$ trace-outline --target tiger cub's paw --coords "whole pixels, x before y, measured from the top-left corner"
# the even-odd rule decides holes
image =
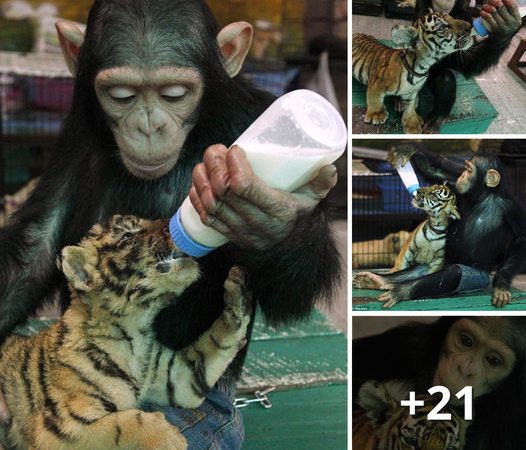
[[[249,322],[252,310],[252,304],[251,293],[246,289],[245,282],[245,275],[239,266],[232,267],[224,284],[225,293],[224,298],[225,307],[223,312],[224,322],[234,331],[243,330],[243,337]]]
[[[371,123],[377,125],[385,123],[388,117],[388,113],[384,106],[384,109],[380,111],[367,111],[364,118],[365,123]]]
[[[119,412],[120,417],[119,424],[119,430],[116,436],[117,448],[125,448],[147,450],[187,450],[188,446],[186,439],[180,432],[178,428],[169,423],[161,412],[146,412],[134,410]]]
[[[408,134],[421,134],[422,132],[423,119],[416,113],[412,115],[407,117],[402,117],[402,123],[404,132]]]

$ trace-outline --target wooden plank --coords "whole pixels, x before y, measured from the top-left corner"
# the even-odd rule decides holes
[[[243,450],[316,450],[320,449],[341,450],[347,449],[347,385],[334,385],[329,386],[274,393],[268,394],[273,407],[267,410],[257,404],[241,409],[245,428],[246,439],[243,446]]]

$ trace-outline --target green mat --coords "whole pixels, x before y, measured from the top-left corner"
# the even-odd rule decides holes
[[[526,310],[526,292],[512,288],[512,298],[511,303],[502,308],[494,307],[491,303],[491,289],[486,290],[471,294],[464,294],[447,297],[437,298],[430,298],[414,300],[408,300],[400,302],[391,308],[387,309],[382,308],[384,303],[376,300],[384,291],[361,289],[352,288],[352,307],[353,311],[391,311],[447,310],[470,311],[468,310],[487,311],[501,311]]]
[[[347,388],[345,384],[328,386],[273,393],[271,397],[273,405],[272,409],[257,408],[253,406],[245,408],[242,411],[246,435],[243,450],[347,450]]]
[[[347,339],[342,333],[332,328],[321,313],[316,311],[308,322],[277,330],[265,326],[260,316],[257,317],[247,357],[238,387],[238,397],[252,397],[249,393],[272,386],[277,389],[267,395],[273,406],[267,410],[257,403],[241,409],[246,430],[246,439],[243,448],[247,450],[304,450],[326,448],[337,450],[347,448]]]
[[[450,116],[440,129],[440,134],[451,134],[484,133],[497,115],[497,111],[475,81],[471,79],[467,79],[460,73],[457,78],[457,97]],[[383,125],[364,124],[364,116],[367,110],[366,93],[366,86],[353,79],[352,90],[352,115],[353,133],[362,134],[380,134],[393,133],[398,134],[403,133],[401,122],[402,113],[394,111],[395,97],[386,97],[385,104],[389,114],[388,120]],[[433,97],[430,89],[424,88],[420,94],[417,111],[421,116],[425,116],[431,111],[433,103]]]

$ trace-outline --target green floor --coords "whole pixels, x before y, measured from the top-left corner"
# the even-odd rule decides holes
[[[272,386],[277,389],[268,395],[272,408],[266,409],[256,403],[241,409],[246,431],[244,450],[308,450],[312,449],[343,450],[347,448],[347,340],[342,333],[332,328],[320,313],[316,312],[310,321],[280,330],[265,327],[260,318],[256,323],[242,377],[238,385],[238,397],[250,397],[252,392]]]
[[[452,310],[464,311],[468,310],[487,311],[501,311],[526,310],[526,292],[516,289],[512,289],[512,302],[503,308],[496,308],[491,303],[491,289],[471,294],[464,294],[441,298],[432,298],[413,300],[408,300],[400,302],[388,310],[397,311]],[[382,310],[383,303],[377,300],[378,296],[384,291],[360,289],[352,288],[352,307],[353,311],[378,311]]]
[[[457,81],[457,98],[450,116],[443,125],[440,131],[441,134],[454,134],[481,133],[485,132],[491,123],[498,115],[497,111],[474,80],[468,80],[459,74]],[[353,79],[352,94],[352,105],[353,133],[362,134],[368,134],[403,133],[401,122],[401,113],[394,112],[394,105],[395,97],[387,97],[385,102],[389,115],[387,122],[381,125],[364,124],[364,116],[367,109],[366,94],[366,87]],[[432,107],[432,93],[425,87],[421,93],[417,112],[424,116],[428,114]]]

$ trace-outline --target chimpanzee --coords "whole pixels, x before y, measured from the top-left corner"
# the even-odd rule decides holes
[[[521,26],[521,19],[515,0],[490,0],[482,8],[480,15],[486,22],[490,35],[485,39],[477,43],[466,52],[457,52],[447,57],[431,68],[427,83],[434,96],[434,107],[429,116],[425,118],[424,132],[438,132],[444,121],[449,115],[456,99],[456,80],[454,71],[458,71],[468,78],[482,73],[498,63],[500,58]],[[472,19],[467,9],[468,2],[464,0],[416,0],[415,20],[425,15],[429,8],[439,11],[448,13],[455,18],[467,21],[471,24]]]
[[[403,382],[409,390],[424,393],[432,386],[440,385],[448,388],[451,395],[449,402],[462,408],[463,399],[459,401],[454,395],[466,386],[473,386],[473,420],[469,422],[465,450],[523,450],[526,437],[524,422],[526,395],[526,317],[452,317],[440,318],[432,323],[408,323],[391,329],[381,334],[359,338],[353,341],[353,391],[357,392],[362,384],[369,380],[386,381],[395,380]]]
[[[421,145],[403,144],[391,149],[390,158],[392,165],[410,159],[414,167],[432,181],[447,180],[455,182],[458,204],[461,220],[452,222],[447,230],[444,269],[435,273],[422,276],[422,268],[418,265],[393,274],[381,275],[365,272],[356,277],[356,285],[388,290],[378,299],[386,302],[385,307],[390,307],[401,300],[482,290],[490,284],[489,272],[497,268],[492,284],[493,288],[492,303],[500,308],[511,301],[510,285],[514,276],[526,269],[526,212],[523,206],[507,192],[503,165],[495,155],[478,154],[464,162],[464,168],[440,156],[426,151]]]
[[[160,341],[177,349],[192,341],[211,325],[222,309],[222,285],[233,262],[246,269],[248,286],[269,323],[281,324],[307,317],[317,298],[328,301],[339,279],[340,263],[322,200],[337,181],[335,166],[325,166],[314,180],[292,193],[272,189],[253,174],[241,148],[235,147],[227,152],[227,148],[273,100],[236,77],[250,46],[252,31],[250,24],[238,21],[219,30],[204,0],[96,0],[90,10],[85,37],[71,22],[60,22],[57,26],[65,59],[76,76],[73,102],[50,163],[30,198],[0,233],[0,337],[4,337],[59,287],[64,294],[65,281],[55,265],[62,247],[77,243],[92,225],[115,214],[131,214],[150,219],[171,217],[189,192],[204,222],[230,238],[230,243],[200,260],[203,276],[175,305],[160,313],[156,325]],[[246,348],[231,366],[226,388],[211,394],[224,402],[207,410],[226,412],[217,429],[229,422],[239,438],[239,417],[232,407],[233,381],[239,375]],[[191,448],[209,448],[212,443],[208,438]],[[228,444],[228,448],[237,448],[240,442]],[[230,435],[224,430],[218,440]]]

